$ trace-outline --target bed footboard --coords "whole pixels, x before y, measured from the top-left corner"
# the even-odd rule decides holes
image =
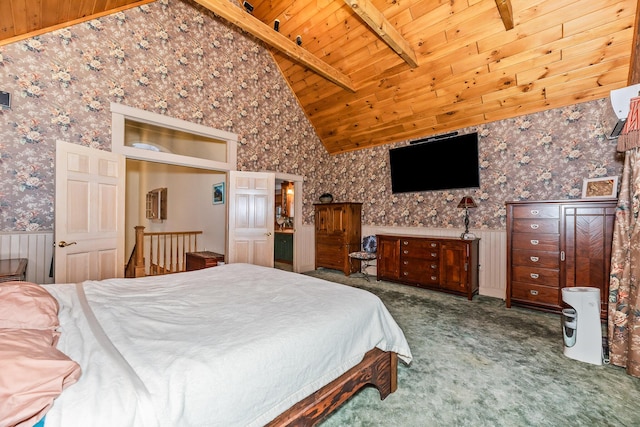
[[[352,368],[340,377],[296,404],[267,425],[271,427],[280,426],[313,426],[319,422],[345,402],[349,398],[366,385],[374,385],[379,391],[382,400],[397,389],[397,354],[393,352],[387,352],[374,348],[368,352],[360,363]]]

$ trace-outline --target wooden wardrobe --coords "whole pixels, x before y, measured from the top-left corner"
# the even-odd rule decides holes
[[[315,269],[321,267],[343,271],[347,276],[360,270],[360,262],[356,260],[350,261],[348,256],[349,252],[359,251],[361,246],[361,213],[362,203],[343,202],[345,203],[323,203],[314,205],[315,211]]]

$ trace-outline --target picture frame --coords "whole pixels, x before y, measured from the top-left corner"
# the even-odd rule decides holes
[[[225,193],[224,182],[216,184],[213,185],[212,198],[212,204],[223,204],[225,200]]]
[[[618,189],[618,176],[606,176],[608,177],[588,178],[584,179],[582,191],[582,198],[587,199],[603,199],[616,198]]]

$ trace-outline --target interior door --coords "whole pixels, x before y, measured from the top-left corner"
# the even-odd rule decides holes
[[[56,147],[55,222],[54,227],[55,240],[55,283],[73,283],[91,279],[101,279],[124,276],[125,160],[124,156],[58,140]]]
[[[242,262],[270,267],[274,267],[274,219],[275,191],[275,173],[229,171],[228,203],[229,215],[229,237],[228,262],[233,263]]]

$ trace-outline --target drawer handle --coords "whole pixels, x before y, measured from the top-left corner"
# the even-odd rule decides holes
[[[530,240],[530,243],[533,245],[537,245],[539,244],[539,240],[538,240],[532,239],[534,240]]]
[[[538,210],[532,210],[530,211],[532,215],[537,215],[541,212]]]
[[[431,267],[432,269],[436,269],[437,267],[437,265],[436,264],[432,264]]]
[[[403,272],[403,275],[406,276],[408,275],[408,272]]]
[[[535,273],[531,273],[530,276],[533,279],[537,279],[539,278],[539,274]]]
[[[538,291],[536,290],[530,290],[530,294],[536,296],[538,295]]]
[[[438,254],[434,252],[433,253],[432,251],[431,256],[435,258],[435,256],[436,258]]]
[[[533,262],[537,262],[539,261],[539,257],[535,256],[531,256],[530,259]]]
[[[435,281],[436,279],[437,281],[437,276],[431,276],[431,280]]]
[[[437,244],[435,243],[431,243],[431,247],[436,247]]]
[[[403,252],[404,254],[408,254],[410,252],[408,250],[404,250]]]
[[[403,241],[403,245],[408,245],[409,242],[407,241]]]
[[[539,228],[539,225],[534,223],[535,224],[531,224],[530,227],[530,228],[535,230]]]
[[[408,265],[408,261],[404,260],[406,261],[403,261],[404,266],[405,265]]]

